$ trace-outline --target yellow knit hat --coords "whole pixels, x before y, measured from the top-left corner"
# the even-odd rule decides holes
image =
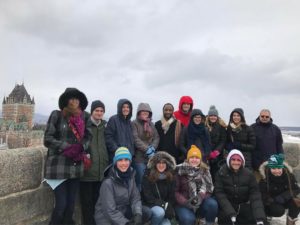
[[[191,145],[191,147],[188,152],[187,156],[187,160],[192,157],[196,157],[200,159],[202,158],[201,152],[199,148],[195,145]]]

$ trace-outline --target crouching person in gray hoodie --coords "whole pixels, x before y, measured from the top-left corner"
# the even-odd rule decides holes
[[[113,160],[113,164],[105,170],[104,176],[105,178],[100,189],[100,196],[95,207],[95,220],[97,225],[141,225],[150,220],[151,214],[151,209],[142,206],[140,195],[135,182],[135,172],[130,166],[132,160],[132,156],[127,148],[123,147],[119,147],[115,153]]]

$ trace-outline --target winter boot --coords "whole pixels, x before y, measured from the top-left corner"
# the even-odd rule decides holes
[[[296,224],[297,218],[292,219],[291,217],[287,216],[286,225],[295,225]]]

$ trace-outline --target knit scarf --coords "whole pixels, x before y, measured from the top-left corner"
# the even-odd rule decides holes
[[[166,120],[163,116],[161,119],[162,127],[163,130],[165,135],[168,131],[170,126],[173,122],[175,120],[172,116],[169,120]]]
[[[233,124],[235,123],[230,123],[230,126],[233,132],[239,133],[242,129],[242,123],[240,123],[237,125]]]
[[[198,125],[191,121],[188,126],[188,147],[189,147],[194,144],[195,144],[197,138],[200,138],[202,144],[204,149],[200,149],[204,151],[206,157],[210,150],[210,147],[208,133],[206,132],[204,123],[202,123],[198,124]]]
[[[131,178],[132,174],[131,168],[129,167],[126,172],[123,172],[118,169],[116,165],[115,168],[115,169],[117,173],[117,175],[121,180],[127,187],[129,186],[129,182]]]
[[[148,118],[146,118],[139,115],[139,119],[143,122],[144,129],[144,133],[145,132],[147,137],[151,137],[152,136],[152,132],[153,132],[150,124],[151,122],[151,118],[146,117]]]
[[[68,122],[69,126],[71,129],[73,133],[79,142],[81,141],[84,136],[85,126],[84,120],[82,119],[81,115],[74,116],[74,115],[70,117]]]
[[[181,176],[187,176],[188,180],[189,194],[189,198],[191,198],[197,196],[199,192],[204,193],[206,193],[206,183],[204,180],[203,169],[202,171],[200,167],[195,167],[191,166],[188,162],[183,162],[179,167],[178,174]]]

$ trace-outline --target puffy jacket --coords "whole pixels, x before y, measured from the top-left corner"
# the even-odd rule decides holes
[[[105,178],[101,185],[100,192],[100,196],[95,206],[95,220],[97,225],[125,225],[129,220],[124,216],[126,211],[131,208],[133,215],[138,214],[142,215],[142,206],[141,201],[140,194],[136,186],[135,180],[134,178],[135,174],[132,168],[128,168],[133,171],[128,185],[122,182],[122,181],[117,174],[117,172],[113,167],[109,167],[105,173]]]

